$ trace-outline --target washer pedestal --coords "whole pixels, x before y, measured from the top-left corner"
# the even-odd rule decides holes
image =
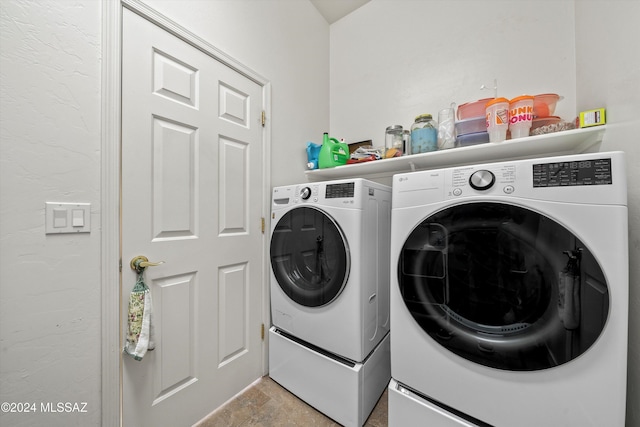
[[[362,426],[369,416],[390,380],[390,342],[388,334],[363,362],[355,363],[317,351],[292,338],[284,335],[273,326],[269,331],[269,353],[270,377],[275,381],[316,409],[344,426]]]

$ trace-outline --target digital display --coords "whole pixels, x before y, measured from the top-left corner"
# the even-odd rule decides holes
[[[328,199],[333,198],[341,198],[354,197],[355,187],[355,182],[350,182],[351,183],[330,184],[326,186],[326,193],[325,197]]]
[[[612,185],[612,170],[610,157],[604,159],[598,159],[578,161],[557,162],[538,164],[533,164],[533,187],[585,186],[588,185]]]

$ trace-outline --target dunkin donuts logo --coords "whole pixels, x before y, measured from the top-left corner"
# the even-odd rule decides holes
[[[514,107],[509,110],[509,123],[512,124],[520,123],[521,122],[532,121],[533,117],[533,105],[528,106]]]

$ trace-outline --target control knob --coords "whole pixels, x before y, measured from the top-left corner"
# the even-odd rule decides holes
[[[486,190],[492,187],[495,182],[495,176],[491,171],[487,170],[478,170],[471,175],[469,179],[469,183],[472,188],[478,190]]]
[[[309,187],[305,187],[300,191],[300,195],[301,199],[305,200],[309,199],[312,193],[310,188]]]

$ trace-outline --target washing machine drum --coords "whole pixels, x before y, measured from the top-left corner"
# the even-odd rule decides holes
[[[483,202],[456,205],[435,213],[423,221],[410,233],[403,246],[398,263],[398,282],[404,303],[417,323],[435,342],[459,356],[479,364],[504,370],[527,371],[551,368],[573,360],[588,350],[603,330],[609,313],[608,287],[601,268],[587,247],[561,224],[537,212],[513,205]]]
[[[272,234],[270,250],[272,269],[278,284],[285,294],[298,304],[309,307],[319,307],[331,303],[343,290],[348,280],[350,265],[349,249],[345,236],[337,223],[327,214],[321,210],[309,207],[299,207],[291,210],[284,214],[277,223]]]

